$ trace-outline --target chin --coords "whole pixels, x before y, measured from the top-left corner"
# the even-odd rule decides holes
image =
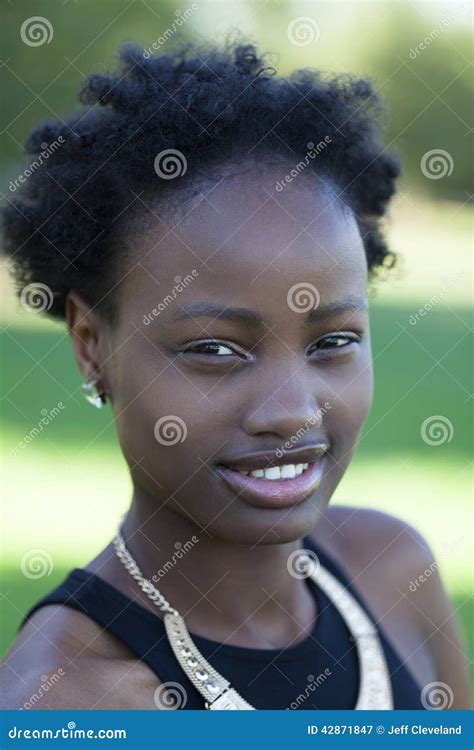
[[[213,522],[203,525],[208,533],[216,540],[249,546],[262,546],[292,543],[304,537],[312,531],[327,507],[329,500],[317,492],[309,498],[290,508],[274,509],[264,509],[247,506],[242,500],[237,500],[230,513],[224,512]]]

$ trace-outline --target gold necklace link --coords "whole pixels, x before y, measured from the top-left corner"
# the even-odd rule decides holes
[[[326,594],[340,614],[355,641],[360,669],[359,691],[355,710],[393,710],[393,701],[391,683],[383,649],[380,643],[375,626],[360,604],[343,584],[319,563],[305,557],[308,575]],[[143,591],[165,615],[164,622],[169,643],[177,660],[187,677],[204,699],[206,710],[255,710],[203,656],[193,641],[182,616],[169,603],[150,581],[144,577],[139,567],[127,548],[119,530],[113,541],[117,555],[129,573],[138,583]]]
[[[162,612],[177,615],[179,614],[149,580],[144,577],[138,565],[127,548],[122,534],[118,531],[113,541],[117,556],[121,561],[128,572],[138,583],[140,587],[144,592],[155,604]]]

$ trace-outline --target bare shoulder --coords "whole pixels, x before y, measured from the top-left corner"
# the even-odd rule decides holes
[[[0,709],[16,709],[23,708],[37,710],[151,709],[156,711],[154,696],[160,681],[147,665],[141,662],[117,639],[84,614],[71,608],[57,605],[50,605],[40,608],[25,625],[0,666]]]
[[[370,508],[335,505],[328,508],[325,515],[314,531],[313,535],[316,541],[330,553],[336,554],[339,560],[357,574],[377,563],[389,563],[395,558],[398,562],[391,574],[396,577],[402,575],[412,567],[432,557],[430,546],[420,532],[401,517]]]
[[[456,611],[442,581],[440,566],[424,536],[404,519],[384,512],[367,508],[336,505],[327,510],[311,535],[319,547],[340,564],[348,575],[355,589],[359,591],[374,613],[380,626],[384,628],[402,659],[422,687],[434,682],[446,684],[451,709],[470,707],[468,668],[465,645]]]

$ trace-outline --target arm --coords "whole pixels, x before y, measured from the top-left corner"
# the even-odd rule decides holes
[[[439,570],[439,565],[425,540],[413,529],[408,530],[419,550],[419,559],[410,579],[416,584],[416,589],[410,597],[410,602],[417,610],[426,643],[436,665],[438,686],[434,682],[431,688],[426,687],[425,698],[429,706],[441,705],[451,709],[470,709],[471,705],[468,671],[469,664],[466,655],[466,647],[460,628],[457,614],[443,584]],[[464,606],[469,606],[468,596],[464,596]]]
[[[143,663],[138,660],[84,614],[58,605],[51,605],[40,609],[24,627],[0,667],[0,708],[4,710],[17,710],[21,708],[32,710],[158,710],[162,707],[155,699],[155,692],[161,683],[154,673]]]

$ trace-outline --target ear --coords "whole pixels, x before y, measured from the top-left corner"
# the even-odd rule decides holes
[[[108,386],[106,368],[104,364],[107,359],[106,334],[106,323],[76,291],[70,291],[67,296],[65,310],[66,321],[78,366],[85,379],[96,379],[105,393],[110,396],[110,390]]]

